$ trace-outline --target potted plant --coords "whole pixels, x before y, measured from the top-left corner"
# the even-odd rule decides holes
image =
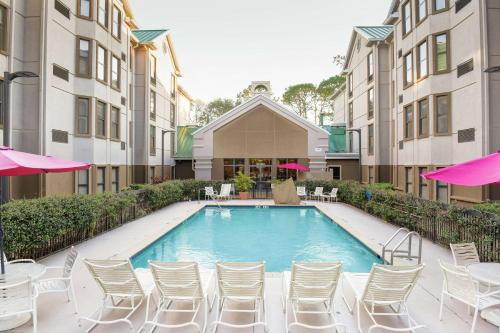
[[[251,177],[245,174],[240,171],[239,170],[234,180],[235,184],[235,188],[239,193],[239,195],[240,199],[244,200],[249,198],[249,192],[247,192],[251,189],[254,182],[251,178]]]

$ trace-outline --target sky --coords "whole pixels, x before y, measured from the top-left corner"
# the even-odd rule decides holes
[[[181,67],[182,77],[180,82],[193,98],[207,102],[216,98],[236,98],[237,93],[245,88],[253,81],[270,81],[274,94],[280,97],[287,86],[299,83],[317,83],[341,71],[332,62],[334,55],[346,53],[353,26],[360,25],[379,25],[385,19],[391,0],[174,0],[131,0],[134,16],[141,29],[156,29],[167,28],[171,30],[175,50]]]

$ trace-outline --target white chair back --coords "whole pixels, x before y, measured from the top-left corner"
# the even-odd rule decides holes
[[[419,276],[425,265],[422,264],[414,266],[395,266],[374,264],[372,268],[362,297],[362,301],[370,304],[389,305],[405,302],[414,287]]]
[[[316,187],[315,189],[314,196],[321,196],[323,193],[323,187]]]
[[[142,296],[146,296],[137,278],[129,261],[125,259],[121,260],[98,260],[84,259],[83,261],[94,278],[106,296],[119,296],[123,297]]]
[[[480,259],[478,254],[477,249],[474,243],[462,243],[458,244],[450,244],[450,246],[452,253],[455,265],[464,267],[470,264],[479,263]]]
[[[331,299],[334,295],[341,272],[342,264],[338,262],[334,263],[293,262],[292,265],[289,295],[289,299]]]
[[[199,299],[203,298],[203,290],[198,265],[196,262],[168,262],[150,261],[149,263],[156,286],[161,295],[166,298],[175,299],[191,299],[195,298]]]
[[[338,189],[339,188],[332,188],[331,192],[330,193],[330,197],[335,198],[337,197]]]
[[[77,258],[79,254],[79,252],[72,246],[67,255],[65,261],[63,268],[63,277],[66,278],[71,276],[71,273]]]
[[[242,297],[247,297],[264,298],[265,267],[265,262],[252,262],[248,263],[238,262],[218,262],[216,265],[219,293],[220,297],[231,297],[235,298]]]
[[[213,187],[209,186],[210,187],[205,187],[204,189],[206,197],[207,196],[212,196],[214,195],[214,191]]]
[[[0,284],[0,316],[6,316],[6,315],[19,313],[28,312],[32,311],[34,307],[34,302],[35,292],[34,288],[30,279],[18,282],[9,285],[5,284]]]
[[[304,196],[308,195],[306,193],[306,187],[300,186],[298,187],[297,188],[297,195],[300,196]]]
[[[466,302],[470,304],[475,304],[476,300],[477,289],[473,279],[470,275],[465,269],[449,264],[439,261],[440,266],[442,270],[444,279],[443,283],[444,283],[443,287],[446,292],[461,300]]]
[[[222,196],[229,197],[230,195],[231,188],[231,184],[222,184],[221,187],[220,196]]]

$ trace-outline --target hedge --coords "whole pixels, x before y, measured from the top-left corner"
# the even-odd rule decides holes
[[[51,197],[34,199],[14,200],[0,207],[5,234],[5,246],[7,255],[14,258],[26,256],[37,258],[75,243],[83,241],[139,217],[176,202],[187,200],[196,200],[201,190],[207,185],[219,189],[223,181],[174,180],[154,185],[134,185],[118,194],[73,195],[64,197]],[[499,250],[500,228],[499,215],[491,213],[491,204],[484,210],[473,210],[451,205],[445,205],[432,201],[422,200],[410,195],[394,191],[390,184],[361,185],[353,181],[305,181],[297,182],[297,186],[305,186],[308,192],[312,192],[318,186],[322,186],[326,192],[334,187],[339,188],[338,196],[340,200],[394,224],[419,231],[424,236],[444,245],[452,241],[472,240],[481,243],[480,253],[488,253],[486,260],[500,256]]]

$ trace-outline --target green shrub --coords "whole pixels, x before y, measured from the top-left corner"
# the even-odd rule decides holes
[[[473,208],[483,212],[491,213],[500,215],[500,202],[487,202],[483,203],[479,203],[474,205]]]
[[[247,192],[251,190],[254,183],[254,182],[251,177],[247,175],[240,171],[239,170],[234,180],[235,186],[236,191],[241,192]]]

